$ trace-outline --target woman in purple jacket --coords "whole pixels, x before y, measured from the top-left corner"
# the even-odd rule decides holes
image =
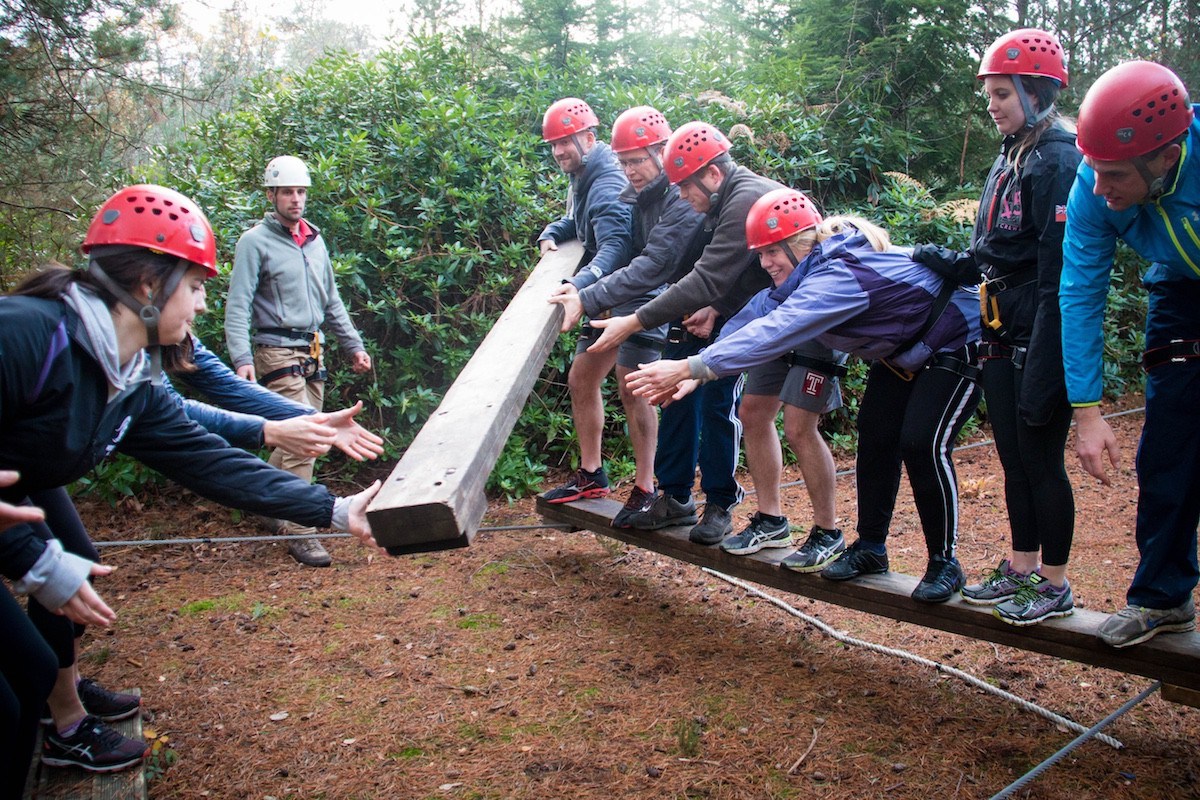
[[[764,269],[775,274],[776,287],[761,291],[728,323],[717,342],[686,361],[658,361],[629,376],[631,387],[656,402],[684,395],[692,386],[675,387],[682,382],[711,380],[772,361],[810,340],[872,361],[858,416],[857,493],[859,539],[820,574],[833,581],[888,571],[886,543],[903,465],[908,473],[928,550],[928,568],[911,596],[921,602],[944,602],[963,586],[963,573],[955,555],[958,522],[957,483],[951,457],[957,435],[978,404],[976,348],[979,332],[978,296],[912,260],[909,251],[891,247],[886,232],[865,220],[844,217],[793,225],[788,216],[811,203],[802,193],[787,189],[766,194],[753,207],[746,223],[763,226],[751,239],[764,243],[757,251]]]

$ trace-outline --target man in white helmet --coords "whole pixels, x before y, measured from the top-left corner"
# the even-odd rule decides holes
[[[269,161],[262,181],[272,208],[259,223],[244,233],[238,241],[226,305],[225,329],[228,350],[237,373],[245,379],[258,382],[281,395],[321,411],[323,403],[325,370],[323,356],[325,339],[322,327],[329,327],[341,347],[352,354],[352,370],[358,374],[371,370],[372,363],[339,295],[329,254],[318,229],[303,218],[311,178],[304,162],[295,156],[279,156]],[[310,566],[329,566],[332,558],[316,538],[291,540],[288,551],[298,562]],[[315,459],[300,458],[276,449],[269,462],[311,482]],[[290,523],[281,523],[280,531],[295,535],[316,532]]]

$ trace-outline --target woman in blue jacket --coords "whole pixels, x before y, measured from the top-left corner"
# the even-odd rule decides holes
[[[275,469],[188,420],[165,389],[144,379],[160,372],[160,344],[178,344],[186,338],[195,315],[204,311],[204,280],[215,274],[215,245],[211,229],[196,205],[176,192],[156,186],[134,186],[114,194],[93,221],[83,247],[91,258],[87,271],[47,270],[26,281],[13,295],[0,299],[0,468],[21,472],[18,482],[0,489],[0,500],[13,502],[72,483],[115,450],[127,453],[204,496],[246,510],[349,531],[373,545],[364,511],[378,486],[345,499]],[[104,568],[65,550],[45,522],[14,524],[0,539],[0,568],[14,583],[14,588],[78,624],[109,624],[115,615],[87,585],[89,574],[103,574]],[[112,763],[92,766],[119,768],[145,751],[110,741],[114,732],[87,716],[64,728],[49,730],[44,760],[67,764],[78,752],[112,750]],[[33,727],[47,697],[22,694],[12,719],[0,720],[0,729],[15,732],[14,752],[27,763]],[[3,775],[4,786],[19,786],[25,771]],[[3,662],[5,680],[22,667]],[[145,349],[149,348],[151,367],[147,374]]]
[[[831,581],[888,571],[886,543],[903,465],[908,473],[928,550],[928,567],[911,597],[922,602],[943,602],[963,586],[963,573],[955,555],[958,522],[957,483],[951,457],[956,437],[978,403],[976,344],[979,337],[978,297],[972,290],[960,287],[912,259],[908,251],[890,247],[886,232],[863,219],[839,218],[793,226],[786,211],[812,204],[801,192],[784,190],[767,194],[752,207],[747,224],[759,219],[764,230],[753,238],[765,243],[758,251],[765,270],[790,270],[778,286],[759,293],[730,321],[717,342],[686,361],[658,361],[631,375],[631,386],[656,402],[689,392],[690,386],[674,389],[680,382],[710,380],[772,361],[811,341],[873,361],[858,416],[857,497],[859,538],[820,574]],[[780,213],[762,213],[777,206]]]

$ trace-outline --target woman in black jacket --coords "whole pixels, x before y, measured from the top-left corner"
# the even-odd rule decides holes
[[[1055,108],[1055,98],[1069,80],[1061,46],[1052,33],[1024,28],[999,37],[983,56],[977,78],[983,81],[988,113],[1004,138],[999,155],[987,178],[973,234],[971,253],[985,281],[980,288],[983,338],[979,352],[987,410],[1005,477],[1006,504],[1010,520],[1012,552],[978,584],[963,587],[962,596],[969,603],[994,606],[994,615],[1009,624],[1026,625],[1072,613],[1073,600],[1066,572],[1074,525],[1073,493],[1064,465],[1064,451],[1071,415],[1063,379],[1058,294],[1067,199],[1080,158],[1073,133]]]
[[[194,202],[164,187],[143,185],[125,188],[107,201],[91,224],[83,247],[91,259],[87,270],[46,269],[21,285],[13,295],[0,298],[0,470],[18,470],[20,479],[0,490],[0,502],[14,503],[77,480],[115,450],[125,452],[206,497],[234,507],[308,524],[348,530],[373,546],[364,511],[378,485],[346,499],[267,465],[251,454],[236,449],[191,421],[161,386],[147,379],[160,373],[159,345],[180,344],[188,335],[195,316],[205,310],[204,280],[216,274],[215,240],[207,221]],[[115,615],[86,582],[90,575],[104,574],[105,568],[64,550],[47,521],[17,521],[0,536],[0,568],[20,593],[77,624],[110,624]],[[135,746],[81,711],[79,718],[48,732],[43,759],[50,763],[76,763],[82,752],[92,762],[98,753],[108,753],[112,759],[89,767],[114,770],[140,759],[145,744]],[[28,762],[34,724],[47,698],[36,686],[16,694],[17,708],[7,707],[0,728],[16,738],[0,786],[20,788]],[[0,660],[0,673],[8,684],[20,666]],[[66,628],[64,642],[48,642],[56,652],[71,646],[72,631]],[[59,670],[59,683],[71,680],[71,670]]]

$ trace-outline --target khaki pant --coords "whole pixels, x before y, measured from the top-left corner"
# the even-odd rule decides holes
[[[272,381],[266,387],[273,392],[319,411],[323,410],[324,381],[308,381],[300,375],[289,375]],[[309,354],[307,349],[255,345],[254,364],[257,376],[262,377],[278,369],[295,365],[303,368],[308,364]],[[269,463],[311,483],[313,476],[315,459],[298,457],[276,448],[269,457]],[[303,534],[316,533],[314,528],[301,526],[290,522],[285,522],[284,527],[289,534]]]

